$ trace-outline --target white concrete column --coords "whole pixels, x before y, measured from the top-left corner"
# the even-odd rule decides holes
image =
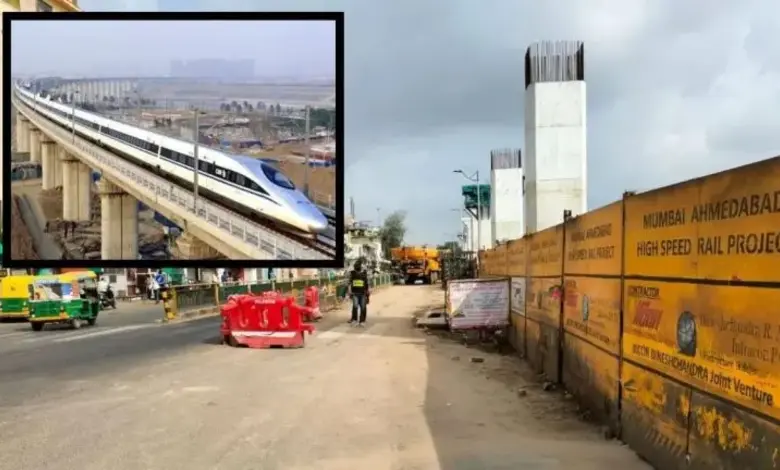
[[[63,219],[67,221],[74,221],[78,219],[78,168],[79,162],[65,153],[62,163],[63,187]]]
[[[16,151],[22,153],[29,152],[29,128],[30,122],[20,114],[19,114],[17,119],[15,132],[16,144]]]
[[[41,162],[41,131],[35,127],[31,127],[29,135],[30,150],[29,148],[30,156],[30,161],[33,163]]]
[[[114,259],[120,259],[121,249],[121,238],[118,242],[117,238],[121,232],[121,198],[122,192],[117,186],[103,178],[99,182],[99,191],[101,199],[101,258],[105,260]]]
[[[41,144],[42,153],[41,157],[42,161],[42,190],[54,189],[55,185],[55,173],[56,145],[54,141],[44,139]]]
[[[78,197],[77,216],[75,220],[82,221],[89,221],[91,218],[91,188],[92,184],[91,177],[91,169],[89,166],[82,163],[78,163],[77,168],[77,193]]]
[[[64,148],[56,145],[53,159],[53,163],[52,170],[54,174],[54,184],[55,188],[63,186],[63,163],[62,156],[65,152]]]
[[[132,196],[126,193],[121,196],[121,201],[120,205],[121,209],[121,252],[120,259],[134,260],[138,258],[138,201]]]
[[[137,201],[131,196],[123,192],[120,187],[102,178],[99,184],[101,200],[101,256],[103,260],[118,259],[138,259],[138,220]]]

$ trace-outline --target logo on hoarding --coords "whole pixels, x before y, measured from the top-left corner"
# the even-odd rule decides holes
[[[582,299],[582,303],[581,307],[582,311],[582,320],[586,323],[589,317],[589,298],[587,295],[583,294]]]
[[[637,327],[645,329],[656,330],[659,328],[663,314],[662,309],[652,308],[651,301],[645,300],[639,300],[637,303],[633,324]]]
[[[677,344],[680,353],[687,356],[694,357],[696,354],[697,339],[695,317],[691,312],[684,311],[678,316],[677,329]]]

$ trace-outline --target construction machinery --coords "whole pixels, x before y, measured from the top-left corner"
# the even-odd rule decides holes
[[[401,273],[407,285],[413,284],[418,280],[422,280],[424,284],[436,283],[440,279],[441,271],[439,256],[440,256],[438,248],[432,248],[424,246],[403,246],[391,249],[391,254],[392,260],[396,267]]]

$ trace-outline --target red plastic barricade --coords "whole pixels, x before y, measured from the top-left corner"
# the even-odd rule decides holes
[[[253,348],[286,347],[304,347],[305,332],[313,333],[314,327],[304,324],[301,317],[302,313],[291,297],[286,297],[276,293],[267,292],[259,296],[247,295],[231,296],[226,304],[221,307],[222,323],[220,331],[224,343],[234,346],[246,345]]]
[[[304,291],[304,306],[295,306],[300,309],[303,315],[307,321],[318,321],[323,317],[319,305],[319,288],[316,286],[309,286]]]

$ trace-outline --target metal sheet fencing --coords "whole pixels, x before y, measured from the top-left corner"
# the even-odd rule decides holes
[[[658,468],[735,469],[773,467],[780,450],[780,156],[757,163],[640,194],[628,193],[620,201],[565,221],[561,225],[508,242],[500,248],[480,251],[480,278],[511,276],[511,342],[537,371],[561,383],[624,441]]]

